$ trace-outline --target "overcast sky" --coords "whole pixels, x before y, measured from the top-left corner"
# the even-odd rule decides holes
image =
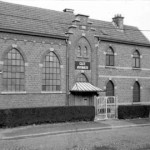
[[[89,15],[90,17],[91,18],[100,20],[109,21],[111,22],[115,14],[121,14],[124,18],[124,24],[128,25],[137,26],[147,37],[150,41],[150,0],[0,0],[2,1],[20,4],[38,7],[45,8],[53,10],[63,11],[63,9],[67,8],[74,9],[74,13],[76,14],[80,13],[81,14]]]

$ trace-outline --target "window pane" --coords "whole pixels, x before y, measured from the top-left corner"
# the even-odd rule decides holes
[[[138,82],[135,82],[134,86],[133,87],[133,102],[140,102],[140,86]]]
[[[106,55],[106,66],[109,66],[110,64],[109,59],[109,55]]]
[[[81,52],[81,48],[82,47],[78,46],[77,51],[77,56],[81,56],[82,55]]]
[[[77,79],[77,82],[88,82],[88,81],[87,77],[83,74],[80,74]]]
[[[140,66],[140,62],[139,58],[136,58],[136,67],[139,68]]]
[[[112,81],[109,81],[106,86],[106,96],[114,96],[114,83],[113,85]]]
[[[114,56],[112,55],[109,56],[110,62],[110,66],[114,66]]]
[[[15,49],[12,49],[12,50],[8,52],[4,59],[3,71],[4,69],[3,76],[3,82],[4,88],[2,88],[6,91],[22,91],[23,88],[20,88],[21,83],[20,81],[21,77],[24,81],[24,73],[25,75],[24,68],[24,62],[23,58],[19,52]]]
[[[44,91],[53,91],[60,90],[60,87],[59,89],[57,88],[56,87],[57,83],[58,84],[56,81],[57,78],[59,82],[59,87],[60,85],[60,64],[58,59],[56,55],[52,52],[51,52],[45,56],[45,59],[43,63],[44,64],[46,64],[45,66],[43,65],[42,76],[42,86],[43,84],[42,89]],[[55,88],[53,88],[54,86]]]

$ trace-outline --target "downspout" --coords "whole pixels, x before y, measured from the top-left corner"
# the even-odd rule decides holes
[[[68,43],[68,39],[66,39],[66,105],[69,106],[69,52]]]
[[[96,86],[98,87],[99,73],[99,69],[98,65],[99,67],[98,61],[98,57],[99,59],[98,54],[99,47],[100,41],[99,37],[98,40],[98,42],[96,52],[96,68],[97,66],[96,71],[97,69],[96,74]]]

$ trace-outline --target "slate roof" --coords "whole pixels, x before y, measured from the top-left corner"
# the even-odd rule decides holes
[[[75,15],[72,13],[61,12],[52,10],[39,8],[28,6],[21,5],[8,3],[4,2],[0,2],[0,29],[13,30],[36,33],[44,34],[53,35],[65,36],[69,26],[71,25],[73,20],[75,19]],[[103,38],[114,39],[116,39],[124,41],[134,42],[146,44],[150,44],[149,40],[141,33],[137,27],[130,26],[124,25],[124,32],[120,32],[113,24],[112,22],[108,22],[99,20],[89,19],[89,21],[93,22],[92,26],[96,29],[95,34],[98,35]]]

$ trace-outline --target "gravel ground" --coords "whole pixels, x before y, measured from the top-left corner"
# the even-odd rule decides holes
[[[0,140],[0,149],[3,150],[150,150],[150,126],[147,126],[143,127],[137,127],[123,128],[104,130],[88,132],[78,133],[79,132],[68,134],[57,135],[49,136],[45,136],[30,138],[14,140]]]

